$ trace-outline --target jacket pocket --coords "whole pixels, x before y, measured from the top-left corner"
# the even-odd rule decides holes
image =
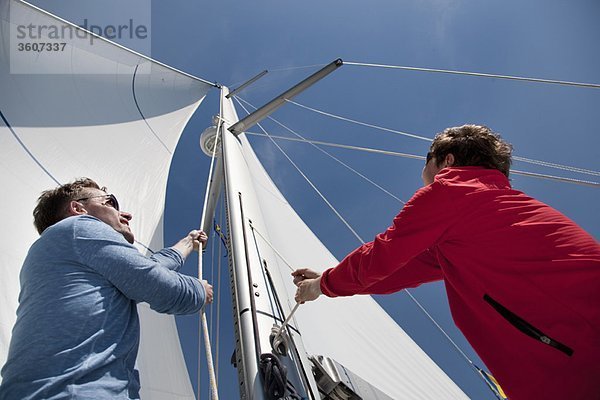
[[[486,293],[483,298],[490,305],[505,319],[512,325],[524,334],[558,350],[569,356],[572,356],[574,352],[571,348],[551,338],[535,327],[496,301],[488,295]]]

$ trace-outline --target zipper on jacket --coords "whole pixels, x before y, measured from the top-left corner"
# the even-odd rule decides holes
[[[525,334],[570,356],[575,352],[569,347],[551,338],[535,327],[493,299],[489,295],[485,294],[483,298],[489,304],[504,318],[515,327]]]

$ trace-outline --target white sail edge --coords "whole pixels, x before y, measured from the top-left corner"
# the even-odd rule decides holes
[[[0,363],[4,365],[18,302],[20,268],[29,247],[37,238],[31,215],[35,202],[41,191],[82,176],[92,177],[119,197],[123,207],[134,215],[132,226],[138,242],[156,251],[163,246],[163,227],[162,220],[169,166],[179,138],[188,121],[212,85],[206,81],[178,71],[106,40],[91,41],[74,37],[67,41],[64,59],[47,57],[42,53],[31,59],[39,74],[23,75],[10,73],[10,30],[21,24],[55,25],[59,27],[72,24],[19,0],[0,0],[0,87],[4,88],[0,101],[0,185],[12,188],[3,198],[0,217],[8,228],[0,233]],[[174,320],[171,316],[158,315],[141,304],[140,309],[142,334],[138,363],[142,384],[142,396],[146,399],[193,399],[194,395],[182,355]],[[45,68],[55,74],[44,74]]]

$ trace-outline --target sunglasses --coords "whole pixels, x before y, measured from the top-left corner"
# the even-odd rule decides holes
[[[119,204],[117,198],[112,194],[106,194],[104,195],[100,195],[83,198],[77,199],[74,201],[83,201],[95,198],[100,198],[102,197],[107,198],[104,204],[114,208],[118,211],[119,211]]]
[[[429,161],[433,158],[434,154],[432,152],[428,152],[426,156],[426,164],[430,162]]]

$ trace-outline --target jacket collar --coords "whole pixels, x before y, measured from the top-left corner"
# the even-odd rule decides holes
[[[462,166],[460,167],[448,167],[441,170],[435,176],[434,181],[444,181],[450,183],[466,183],[470,181],[477,181],[478,183],[497,188],[504,189],[512,189],[508,178],[501,172],[499,170],[486,168],[477,166]]]

